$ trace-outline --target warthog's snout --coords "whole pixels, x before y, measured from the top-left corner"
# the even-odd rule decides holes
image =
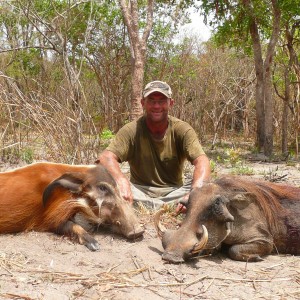
[[[201,252],[205,247],[208,241],[208,232],[206,227],[202,225],[195,231],[189,229],[191,228],[184,226],[180,227],[180,229],[176,230],[166,230],[160,221],[160,217],[166,210],[165,208],[161,208],[154,216],[154,224],[157,231],[158,236],[162,239],[162,245],[165,251],[162,255],[162,259],[172,263],[180,263],[185,261]]]
[[[174,263],[180,263],[184,262],[184,260],[182,254],[181,254],[170,252],[165,251],[162,255],[162,259],[169,262]]]
[[[195,239],[191,239],[191,243],[187,243],[177,244],[173,242],[175,240],[168,241],[163,239],[163,245],[165,246],[165,250],[163,254],[162,255],[162,259],[171,263],[181,263],[185,261],[186,261],[202,252],[203,244],[200,245],[197,241],[195,244]],[[176,230],[175,232],[172,232],[173,236],[177,235],[176,234]],[[167,237],[169,233],[170,232],[166,232],[165,237]],[[199,248],[199,244],[200,246],[202,248]]]
[[[136,225],[133,230],[127,233],[126,236],[129,239],[135,239],[142,236],[144,234],[145,230],[143,226],[141,225]]]

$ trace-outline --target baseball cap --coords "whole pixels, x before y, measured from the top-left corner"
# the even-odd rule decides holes
[[[159,92],[166,96],[167,98],[171,98],[172,96],[172,92],[170,87],[166,82],[158,81],[152,81],[146,85],[144,90],[143,92],[143,96],[144,98],[154,92]]]

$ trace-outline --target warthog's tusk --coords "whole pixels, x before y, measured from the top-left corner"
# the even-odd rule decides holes
[[[206,245],[208,241],[208,233],[207,229],[205,225],[202,225],[203,233],[201,240],[196,244],[191,252],[193,254],[195,254],[201,251]]]
[[[155,213],[154,218],[154,224],[158,235],[160,239],[162,239],[164,232],[165,234],[166,228],[161,224],[160,219],[161,215],[165,213],[166,212],[166,208],[165,206]]]

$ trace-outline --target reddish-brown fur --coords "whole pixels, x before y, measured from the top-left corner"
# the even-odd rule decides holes
[[[63,164],[43,163],[38,163],[24,167],[11,171],[0,173],[0,233],[11,233],[29,230],[46,231],[53,231],[63,220],[67,220],[78,208],[78,204],[71,202],[67,205],[63,204],[65,200],[70,198],[70,193],[64,190],[57,190],[52,198],[56,200],[44,208],[42,201],[42,195],[47,185],[55,179],[67,172],[81,172],[85,173],[92,167],[88,166],[76,166]]]
[[[109,173],[102,165],[86,166],[78,166],[49,163],[38,163],[0,174],[0,233],[12,233],[31,230],[53,232],[73,237],[81,244],[94,251],[99,249],[99,244],[87,231],[97,228],[102,224],[108,225],[113,232],[118,233],[130,239],[134,239],[143,235],[144,230],[140,225],[132,207],[121,197],[115,181]]]
[[[234,191],[248,192],[254,195],[258,204],[259,204],[266,218],[266,220],[271,228],[277,227],[279,217],[281,218],[285,216],[287,212],[286,208],[282,206],[281,201],[300,201],[300,189],[296,187],[289,185],[274,183],[266,181],[260,180],[246,180],[241,177],[235,176],[227,176],[219,179],[214,182],[222,187],[226,191],[231,193]]]

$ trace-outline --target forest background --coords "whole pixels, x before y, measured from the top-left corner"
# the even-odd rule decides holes
[[[201,1],[185,0],[143,0],[139,1],[79,0],[70,1],[60,0],[0,0],[0,153],[2,161],[7,162],[42,160],[69,163],[92,163],[120,127],[141,113],[140,100],[143,86],[149,81],[158,80],[166,81],[171,85],[175,102],[171,114],[186,121],[194,127],[206,149],[213,149],[216,145],[229,144],[229,155],[232,161],[242,145],[248,145],[252,153],[262,153],[265,160],[272,160],[275,156],[287,160],[298,160],[300,132],[300,66],[299,62],[300,38],[300,0],[205,0]],[[209,41],[204,41],[192,32],[179,33],[181,27],[189,22],[191,12],[201,15],[213,31]]]

